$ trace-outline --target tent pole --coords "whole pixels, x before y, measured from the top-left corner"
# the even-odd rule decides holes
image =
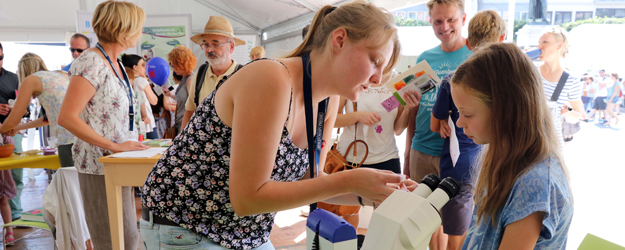
[[[515,10],[515,0],[509,0],[508,7],[508,13],[507,32],[507,36],[506,41],[512,43],[514,42],[513,37],[514,39],[514,30]]]

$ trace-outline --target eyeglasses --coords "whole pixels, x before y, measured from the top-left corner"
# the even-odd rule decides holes
[[[213,44],[203,43],[200,45],[202,49],[206,50],[209,46],[212,50],[216,50],[218,49],[222,46],[226,44],[230,43],[230,41],[226,41],[228,42],[225,42],[221,44]]]
[[[81,53],[83,53],[83,51],[88,49],[89,48],[84,49],[80,49],[70,48],[69,49],[72,53],[76,51],[76,52]]]
[[[0,61],[2,61],[4,57],[4,55],[1,55],[0,57]]]

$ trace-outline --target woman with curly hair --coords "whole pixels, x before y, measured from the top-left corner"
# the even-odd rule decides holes
[[[169,64],[175,74],[182,76],[182,79],[176,89],[175,94],[175,99],[176,103],[170,103],[169,98],[164,98],[164,107],[175,106],[175,126],[178,134],[181,130],[181,126],[185,110],[185,104],[188,97],[189,87],[186,83],[190,80],[197,62],[197,60],[191,50],[182,44],[173,49],[168,55]]]

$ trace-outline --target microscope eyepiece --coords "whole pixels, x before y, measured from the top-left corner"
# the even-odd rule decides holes
[[[456,196],[459,192],[460,185],[459,184],[455,179],[451,177],[447,177],[441,181],[438,187],[444,191],[446,192],[449,197],[449,199],[451,199]]]
[[[438,187],[441,180],[439,176],[435,174],[429,174],[422,179],[420,184],[424,184],[426,185],[433,191]]]

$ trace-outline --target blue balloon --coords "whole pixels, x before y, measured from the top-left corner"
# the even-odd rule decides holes
[[[169,77],[170,72],[169,65],[166,60],[160,57],[154,57],[149,60],[146,66],[146,69],[148,77],[153,83],[160,86],[164,85],[167,81]]]

